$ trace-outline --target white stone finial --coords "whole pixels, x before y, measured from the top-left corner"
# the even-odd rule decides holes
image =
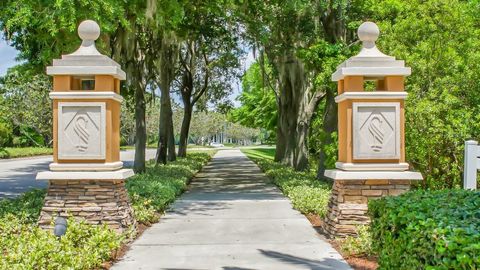
[[[358,36],[360,40],[361,40],[363,44],[362,48],[360,52],[357,56],[362,57],[388,57],[378,50],[375,43],[379,36],[380,32],[379,27],[373,22],[368,21],[361,24],[357,31]]]
[[[100,28],[97,22],[90,20],[86,20],[81,22],[78,28],[78,36],[82,39],[82,43],[79,49],[71,55],[102,55],[98,51],[95,46],[95,41],[99,38],[100,34]]]
[[[342,80],[347,76],[362,76],[375,79],[387,76],[407,76],[411,74],[410,68],[406,67],[404,61],[395,59],[395,57],[386,55],[377,48],[375,43],[380,34],[379,27],[373,22],[368,22],[368,21],[361,24],[357,31],[359,39],[363,42],[362,47],[358,54],[346,60],[338,66],[334,74],[332,74],[332,81],[338,81]]]
[[[375,23],[367,21],[367,22],[362,23],[358,29],[357,33],[360,40],[365,43],[366,42],[370,42],[375,43],[379,36],[380,32],[378,27]]]
[[[80,38],[84,41],[93,41],[97,40],[100,35],[100,28],[98,24],[95,21],[91,20],[86,20],[81,22],[78,28],[78,34]]]

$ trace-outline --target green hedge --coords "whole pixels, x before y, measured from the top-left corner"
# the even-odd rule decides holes
[[[158,221],[158,212],[163,212],[171,202],[173,202],[177,196],[184,192],[189,181],[199,169],[209,161],[211,157],[216,151],[209,151],[207,152],[189,153],[187,158],[180,158],[166,165],[155,166],[150,162],[145,173],[136,175],[128,180],[126,185],[132,204],[137,221],[146,225]]]
[[[372,219],[371,230],[374,241],[374,249],[379,253],[379,261],[381,269],[480,269],[480,192],[457,190],[443,190],[441,191],[413,191],[397,197],[388,197],[369,202],[369,213]]]

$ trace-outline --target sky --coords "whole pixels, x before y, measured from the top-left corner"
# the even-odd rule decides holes
[[[233,92],[230,94],[229,99],[231,100],[235,107],[239,107],[241,105],[239,101],[235,99],[240,95],[241,91],[241,83],[242,82],[238,81],[236,82],[235,82],[232,88],[233,88]],[[246,71],[255,61],[254,57],[253,52],[252,50],[248,50],[248,54],[242,62],[242,70]]]
[[[0,76],[2,76],[6,74],[8,68],[13,66],[16,65],[15,57],[19,54],[18,53],[13,47],[9,46],[5,40],[1,36],[0,38]]]

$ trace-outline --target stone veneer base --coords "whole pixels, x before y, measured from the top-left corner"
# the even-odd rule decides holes
[[[334,184],[328,206],[327,214],[324,220],[323,229],[327,234],[331,238],[343,237],[356,235],[356,227],[359,225],[365,225],[370,223],[370,219],[367,214],[369,200],[375,199],[387,196],[396,196],[406,192],[410,189],[411,184],[418,182],[417,180],[391,179],[370,179],[368,180],[334,180]]]
[[[43,208],[42,208],[38,223],[41,228],[53,230],[52,219],[58,215],[64,217],[72,216],[79,219],[84,219],[89,224],[97,225],[104,224],[120,233],[124,232],[130,228],[135,227],[136,223],[133,214],[125,186],[125,180],[49,180],[49,185]]]

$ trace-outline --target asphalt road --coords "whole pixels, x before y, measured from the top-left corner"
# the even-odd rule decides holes
[[[50,156],[44,156],[40,157],[20,158],[16,159],[0,160],[0,198],[10,197],[14,197],[27,191],[34,188],[46,188],[49,182],[45,180],[35,180],[36,174],[40,171],[48,170],[48,166],[54,159]],[[125,168],[133,166],[134,154],[134,150],[121,151],[121,159],[124,163]],[[154,158],[156,150],[154,149],[147,149],[146,154],[146,159],[148,160]]]

